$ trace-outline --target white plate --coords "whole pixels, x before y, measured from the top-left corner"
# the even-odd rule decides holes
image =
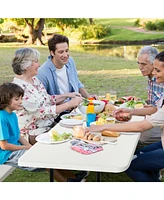
[[[96,122],[91,122],[90,125],[96,125]]]
[[[50,137],[48,131],[47,133],[41,134],[36,137],[36,141],[41,143],[48,144],[57,144],[69,141],[70,139],[70,138],[65,140],[57,141],[53,141]]]
[[[66,127],[71,128],[78,125],[83,125],[83,120],[71,119],[64,119],[59,122],[60,126],[62,126]]]
[[[61,116],[61,119],[65,120],[72,119],[74,118],[72,117],[79,115],[79,114],[80,113],[68,113],[70,114],[65,114]],[[86,120],[86,116],[82,114],[80,114],[80,115],[84,118],[81,120],[85,121]],[[78,118],[77,120],[79,120]],[[69,117],[71,118],[68,118]]]

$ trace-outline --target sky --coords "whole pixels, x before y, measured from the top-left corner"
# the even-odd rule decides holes
[[[136,0],[138,1],[130,0],[100,0],[102,1],[94,0],[81,0],[83,1],[75,0],[48,0],[44,1],[30,0],[26,1],[18,0],[9,0],[5,1],[1,1],[0,8],[0,17],[21,17],[19,18],[26,17],[41,17],[48,18],[46,17],[53,18],[82,18],[120,18],[118,17],[125,18],[146,18],[144,17],[153,18],[163,18],[163,5],[160,0],[153,1],[143,0]]]

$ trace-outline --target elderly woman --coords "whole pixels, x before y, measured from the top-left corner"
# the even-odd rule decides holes
[[[30,143],[33,144],[35,143],[35,137],[39,134],[46,132],[54,125],[54,120],[58,115],[60,113],[65,110],[75,109],[82,101],[82,98],[80,94],[75,92],[74,93],[70,93],[59,95],[48,95],[43,85],[35,75],[38,73],[40,52],[31,48],[21,48],[15,52],[15,55],[12,61],[13,70],[16,75],[14,79],[13,78],[13,83],[20,85],[24,89],[25,93],[23,99],[23,106],[22,110],[17,111],[16,113],[18,117],[21,133],[25,133],[28,134]],[[62,102],[68,98],[71,98],[71,100],[67,102]]]
[[[12,61],[13,70],[16,75],[12,82],[22,87],[24,91],[23,103],[22,104],[22,109],[16,111],[20,128],[21,134],[27,134],[30,143],[33,144],[36,142],[34,138],[38,135],[48,131],[54,124],[54,120],[58,115],[60,113],[66,110],[70,110],[75,108],[81,103],[83,99],[79,93],[75,92],[66,94],[58,95],[49,95],[46,91],[43,85],[36,76],[38,72],[39,64],[39,60],[40,54],[37,50],[30,48],[21,48],[15,52],[15,55]],[[76,176],[69,171],[65,170],[55,170],[55,179],[58,181],[67,181],[69,177],[69,179],[73,181],[81,181],[83,177],[82,171],[78,177],[78,173]],[[64,102],[67,98],[71,98],[71,100]]]
[[[113,131],[128,132],[142,132],[150,129],[154,127],[161,127],[162,132],[161,133],[161,141],[155,143],[147,146],[136,151],[136,152],[130,166],[126,172],[129,177],[133,180],[137,182],[159,182],[160,180],[159,171],[164,168],[164,105],[163,107],[164,101],[164,96],[159,100],[158,110],[154,107],[145,108],[141,109],[117,109],[114,114],[116,117],[120,117],[124,115],[124,114],[128,112],[132,115],[150,115],[140,122],[131,122],[123,124],[101,125],[93,125],[89,128],[86,129],[86,132],[91,131],[99,131],[101,132],[105,130]],[[153,75],[155,76],[157,84],[164,82],[164,51],[156,55],[154,62],[154,66]]]

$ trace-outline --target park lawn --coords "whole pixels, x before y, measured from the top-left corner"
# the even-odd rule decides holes
[[[84,52],[76,52],[74,49],[71,53],[76,63],[77,68],[80,80],[82,81],[89,93],[97,93],[100,89],[107,92],[111,89],[117,90],[117,96],[120,97],[124,95],[132,95],[139,96],[143,99],[146,98],[147,92],[146,78],[143,77],[138,69],[136,64],[136,60],[126,60],[123,58],[114,57],[110,56],[109,57],[101,55],[101,56],[93,54],[89,54]],[[13,79],[14,74],[12,70],[11,63],[13,55],[15,50],[20,47],[9,47],[0,47],[1,51],[0,52],[0,83],[10,81]],[[41,52],[40,65],[47,59],[48,53],[47,47],[41,47],[31,46],[37,49]]]
[[[148,32],[147,33],[132,31],[134,30],[129,30],[126,28],[123,27],[133,27],[135,28],[134,24],[137,19],[137,18],[97,18],[93,20],[97,23],[103,25],[107,28],[107,34],[106,36],[99,39],[91,39],[83,41],[84,42],[100,42],[123,41],[127,42],[128,41],[138,41],[149,40],[160,39],[164,39],[164,35],[162,30],[162,32],[158,31],[154,32],[153,34]]]
[[[121,27],[126,26],[134,26],[134,24],[137,19],[138,18],[94,18],[95,23],[101,24],[108,27],[109,26],[120,26],[118,27],[123,26]]]

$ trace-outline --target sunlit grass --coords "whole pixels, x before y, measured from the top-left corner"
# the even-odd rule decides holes
[[[134,22],[136,21],[136,18],[96,18],[98,19],[94,19],[96,23],[102,24],[106,26],[134,26]]]
[[[104,75],[119,77],[126,77],[135,76],[133,75],[137,76],[141,76],[140,72],[138,71],[140,70],[135,69],[137,70],[132,69],[132,70],[127,69],[124,69],[120,70],[98,70],[94,71],[86,70],[79,70],[78,73],[80,75]]]

